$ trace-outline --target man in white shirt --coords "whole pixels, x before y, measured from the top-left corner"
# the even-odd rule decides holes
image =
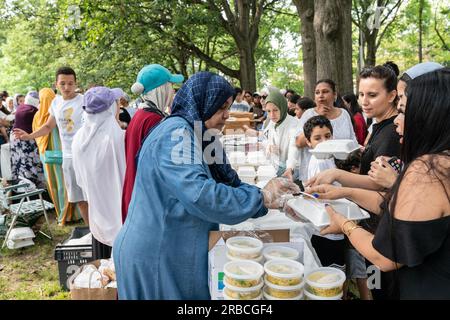
[[[231,112],[249,112],[250,108],[250,105],[244,99],[244,97],[245,91],[242,91],[242,89],[238,87],[235,88],[236,96],[236,97],[230,109]]]
[[[56,77],[56,86],[61,94],[56,96],[51,105],[49,111],[50,115],[47,122],[39,129],[30,134],[20,129],[14,129],[14,134],[17,139],[25,140],[29,140],[48,135],[57,125],[59,132],[62,146],[63,162],[62,166],[65,185],[68,196],[69,203],[77,203],[80,209],[80,212],[86,224],[89,225],[88,214],[88,204],[82,189],[77,184],[73,167],[72,158],[72,141],[75,134],[81,127],[82,123],[83,105],[83,95],[76,93],[76,73],[71,67],[62,67],[57,70]]]

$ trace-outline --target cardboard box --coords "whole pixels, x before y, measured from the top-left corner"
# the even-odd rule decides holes
[[[223,280],[223,266],[229,261],[226,256],[226,248],[225,241],[232,236],[253,236],[257,235],[263,242],[265,247],[273,245],[282,245],[297,249],[300,253],[299,262],[303,262],[303,242],[289,242],[290,236],[289,229],[281,229],[279,230],[263,230],[241,231],[214,231],[210,232],[209,237],[208,270],[208,275],[210,294],[212,300],[222,300],[223,296],[222,291],[224,287]]]

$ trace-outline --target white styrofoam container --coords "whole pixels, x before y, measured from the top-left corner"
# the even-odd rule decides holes
[[[8,237],[8,240],[12,240],[14,241],[33,238],[35,237],[35,235],[32,229],[28,227],[20,227],[18,228],[13,228],[10,233]]]
[[[293,199],[288,200],[287,204],[293,209],[298,216],[311,222],[312,222],[315,227],[320,228],[328,226],[330,222],[328,213],[326,212],[325,203],[330,204],[334,210],[350,220],[361,220],[369,218],[370,216],[368,212],[362,209],[356,204],[346,199],[331,200],[327,200],[323,202],[319,200],[306,197],[300,196]]]
[[[14,240],[7,240],[6,244],[9,249],[17,249],[25,247],[34,245],[35,244],[33,240],[30,238],[26,239]]]
[[[361,147],[356,141],[348,139],[337,139],[335,140],[329,140],[319,143],[314,149],[310,149],[309,152],[313,154],[317,159],[327,159],[333,157],[340,160],[345,160],[351,152],[358,150]]]

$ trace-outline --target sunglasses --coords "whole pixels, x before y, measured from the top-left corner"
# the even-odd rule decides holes
[[[267,97],[267,95],[265,95],[260,97],[263,99],[266,99]]]

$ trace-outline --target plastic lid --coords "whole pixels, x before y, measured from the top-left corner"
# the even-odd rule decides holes
[[[279,298],[271,296],[268,292],[267,294],[266,288],[264,288],[263,291],[264,298],[267,300],[302,300],[303,298],[303,291],[297,296],[296,297],[288,298]]]
[[[267,274],[264,278],[264,281],[265,285],[274,289],[282,291],[292,291],[299,290],[303,288],[305,284],[305,282],[304,280],[300,283],[296,285],[288,286],[282,286],[274,284],[267,280]]]
[[[307,274],[305,278],[308,285],[313,287],[322,288],[331,288],[341,286],[345,282],[346,278],[345,273],[341,270],[336,268],[330,267],[323,267],[314,270]]]
[[[224,300],[237,300],[239,299],[235,299],[228,296],[225,291],[221,292],[223,293]],[[262,300],[263,295],[262,291],[261,293],[258,297],[251,299],[248,300]]]
[[[238,260],[236,261],[230,261],[225,264],[223,269],[226,276],[234,279],[243,280],[249,280],[258,279],[262,277],[264,270],[262,266],[258,263],[253,261],[245,260]]]
[[[252,237],[242,236],[235,236],[237,237],[232,237],[227,240],[226,243],[227,248],[232,251],[240,253],[256,253],[261,252],[261,251],[263,247],[263,242],[260,240]]]
[[[269,246],[265,248],[264,247],[263,252],[264,258],[267,260],[282,259],[286,259],[295,260],[299,257],[299,253],[296,249],[284,246]]]
[[[258,284],[258,285],[251,287],[240,287],[234,286],[228,283],[226,276],[223,280],[224,284],[225,287],[233,291],[240,292],[249,292],[256,291],[260,290],[263,286],[264,285],[264,281],[260,281]]]
[[[267,274],[274,277],[283,278],[302,278],[304,271],[304,266],[300,262],[292,260],[284,259],[276,259],[268,261],[264,264],[264,269]]]
[[[233,261],[243,261],[241,260],[248,261],[255,261],[253,262],[261,263],[263,260],[263,255],[259,255],[257,258],[247,259],[236,256],[233,256],[228,253],[228,251],[227,250],[226,256],[228,260]]]
[[[307,297],[311,300],[341,300],[341,298],[343,297],[343,293],[342,291],[339,295],[332,297],[324,297],[315,295],[311,293],[306,290],[303,291],[306,296]]]
[[[257,172],[258,176],[276,176],[276,171],[274,167],[272,166],[259,166]]]

